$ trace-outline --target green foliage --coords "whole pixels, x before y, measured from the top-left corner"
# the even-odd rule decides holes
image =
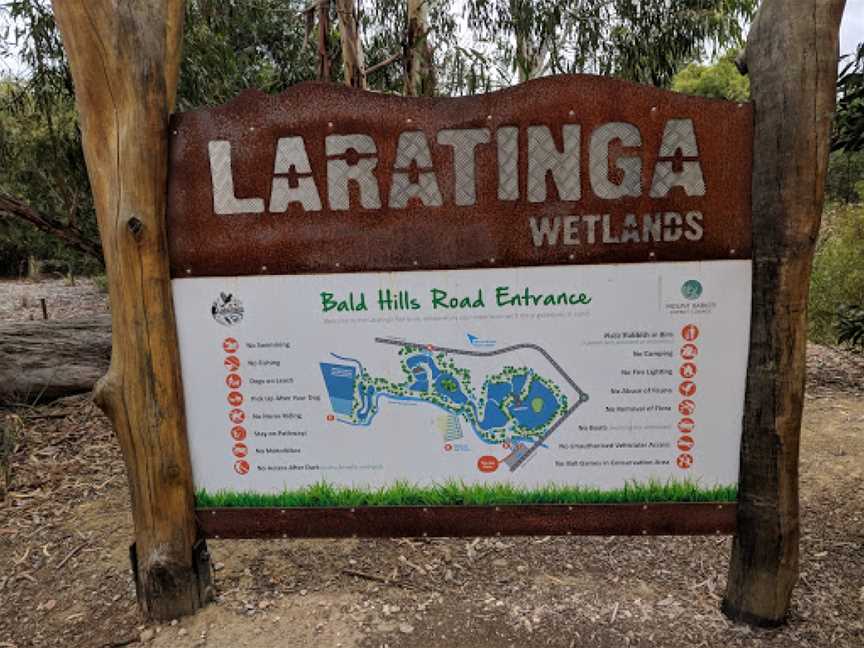
[[[692,63],[676,74],[672,81],[671,88],[675,91],[698,96],[742,102],[748,101],[750,96],[749,79],[738,71],[734,61],[739,51],[733,49],[724,54],[716,63],[709,65],[703,65],[696,63]]]
[[[859,306],[843,305],[838,312],[838,342],[842,344],[847,344],[864,349],[864,306],[858,305]]]
[[[710,47],[715,54],[723,48],[742,45],[742,29],[755,10],[756,0],[571,0],[467,0],[467,18],[477,36],[494,44],[494,48],[523,79],[543,73],[584,72],[608,75],[665,87],[683,64],[704,57]]]
[[[851,56],[839,74],[837,83],[838,93],[832,137],[832,150],[864,151],[864,43],[860,43],[855,55]]]
[[[274,493],[224,491],[212,492],[201,490],[196,493],[196,506],[200,508],[223,507],[326,507],[467,505],[566,504],[656,502],[727,502],[736,500],[737,488],[733,485],[704,488],[691,481],[629,483],[622,488],[604,490],[596,488],[561,485],[551,485],[532,489],[508,483],[466,484],[460,481],[449,481],[439,484],[424,486],[403,482],[376,489],[337,486],[323,482],[303,488]]]
[[[836,343],[840,313],[844,306],[852,305],[859,306],[864,305],[864,230],[864,206],[841,206],[831,205],[826,210],[815,256],[810,288],[809,317],[809,335],[812,340],[824,344]]]
[[[826,181],[826,197],[829,202],[858,203],[864,199],[864,151],[850,151],[841,150],[831,152]]]

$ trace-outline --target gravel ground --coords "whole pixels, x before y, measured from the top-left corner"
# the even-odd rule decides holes
[[[822,347],[811,347],[801,455],[802,539],[801,575],[788,625],[775,631],[757,631],[729,623],[719,612],[730,548],[730,538],[556,537],[400,540],[211,541],[219,599],[194,617],[160,625],[145,625],[136,609],[126,547],[132,535],[125,470],[108,422],[87,397],[75,397],[44,406],[0,412],[18,436],[11,454],[12,479],[8,495],[0,504],[0,648],[150,646],[164,648],[313,646],[375,648],[554,646],[563,648],[680,647],[855,647],[864,646],[864,503],[860,494],[864,467],[864,368],[858,356]],[[37,296],[47,296],[54,318],[105,311],[105,297],[83,281],[71,288],[54,281],[23,285],[0,283],[0,319],[41,317]],[[37,311],[19,305],[35,298]]]

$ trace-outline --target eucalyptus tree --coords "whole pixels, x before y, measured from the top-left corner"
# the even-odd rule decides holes
[[[466,9],[468,22],[478,38],[492,43],[520,81],[547,73],[587,72],[614,76],[665,87],[681,66],[700,58],[710,50],[716,53],[732,46],[741,46],[744,28],[755,10],[757,0],[467,0]]]

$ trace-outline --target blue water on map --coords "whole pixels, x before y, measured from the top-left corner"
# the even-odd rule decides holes
[[[559,398],[545,382],[535,376],[532,370],[526,368],[487,383],[481,398],[475,399],[463,385],[456,374],[441,369],[431,353],[417,351],[405,359],[406,373],[405,382],[389,389],[376,387],[375,383],[359,377],[363,369],[356,360],[357,367],[341,364],[320,363],[334,412],[351,418],[346,423],[363,426],[370,425],[378,411],[381,398],[399,402],[430,404],[451,414],[464,417],[478,437],[486,443],[496,443],[488,438],[493,432],[510,427],[515,439],[522,439],[519,430],[538,430],[553,420],[561,405]],[[359,403],[357,410],[353,409],[355,396]],[[436,400],[429,400],[431,395],[437,396]],[[395,394],[391,389],[399,389]]]

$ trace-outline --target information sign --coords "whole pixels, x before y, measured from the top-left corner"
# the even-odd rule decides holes
[[[616,532],[682,533],[728,531],[733,523],[749,330],[751,106],[700,99],[596,77],[556,77],[476,98],[427,100],[388,97],[308,83],[276,98],[249,92],[226,106],[174,117],[169,190],[169,236],[189,440],[202,527],[214,535],[331,535]]]

